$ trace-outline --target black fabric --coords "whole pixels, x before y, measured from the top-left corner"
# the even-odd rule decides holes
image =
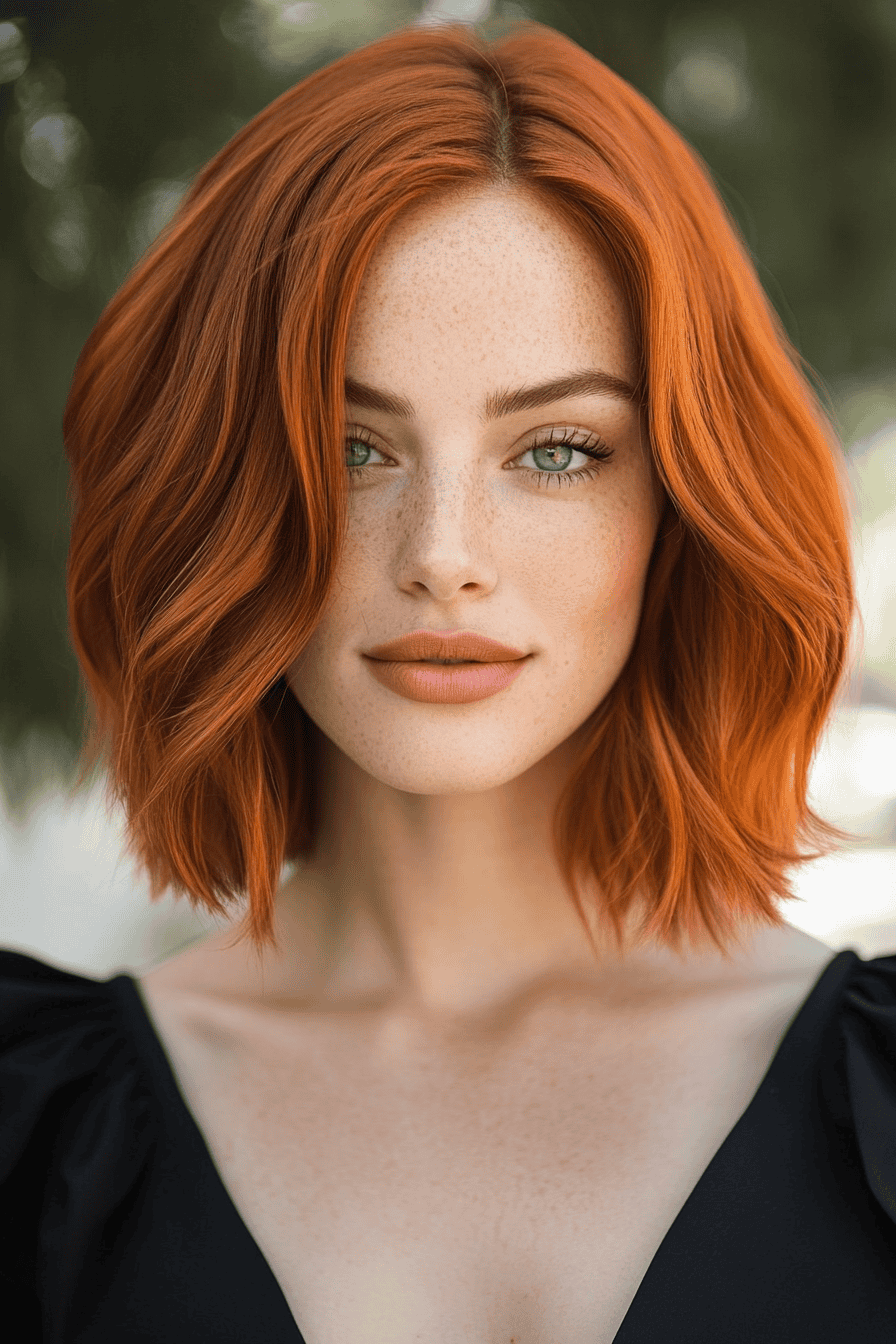
[[[103,982],[61,970],[29,956],[0,949],[0,1302],[7,1339],[23,1344],[304,1344],[273,1274],[231,1200],[178,1086],[132,977],[123,974]],[[660,1246],[616,1335],[615,1344],[889,1344],[896,1342],[896,955],[864,961],[850,950],[834,955],[792,1021],[756,1093],[706,1169]]]

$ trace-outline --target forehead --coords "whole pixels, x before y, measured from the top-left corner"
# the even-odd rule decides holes
[[[380,242],[361,284],[350,331],[346,373],[361,380],[388,379],[391,386],[431,381],[440,369],[446,380],[472,385],[480,374],[495,378],[541,379],[593,363],[631,382],[635,375],[635,354],[627,311],[613,276],[597,251],[542,201],[517,188],[475,188],[418,207],[401,218]]]

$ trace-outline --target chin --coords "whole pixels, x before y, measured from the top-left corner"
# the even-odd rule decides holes
[[[482,793],[501,787],[525,772],[533,762],[519,760],[503,763],[492,760],[488,762],[464,758],[459,752],[454,759],[441,762],[399,759],[390,760],[381,758],[368,760],[353,757],[357,765],[378,782],[401,792],[426,796],[444,796]]]
[[[376,734],[359,733],[336,723],[318,724],[320,731],[341,756],[373,780],[403,793],[437,796],[483,793],[500,787],[519,777],[552,752],[555,742],[543,740],[536,729],[528,741],[522,737],[519,724],[493,725],[494,731],[489,732],[480,725],[453,725],[447,735],[442,724],[429,734],[419,725],[408,725],[407,733],[393,722],[380,724]]]

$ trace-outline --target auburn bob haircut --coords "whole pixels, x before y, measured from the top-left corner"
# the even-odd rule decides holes
[[[85,741],[77,789],[100,761],[108,770],[107,796],[125,808],[128,849],[148,875],[153,900],[168,889],[217,914],[246,899],[241,933],[259,949],[274,942],[272,907],[284,863],[313,854],[316,813],[311,724],[281,676],[311,636],[330,590],[347,526],[343,375],[349,323],[363,273],[380,239],[403,211],[429,197],[490,183],[534,191],[611,264],[628,298],[641,356],[640,381],[656,468],[667,495],[634,646],[621,676],[586,724],[586,744],[553,820],[556,855],[579,914],[585,897],[622,948],[624,919],[644,900],[639,937],[657,936],[671,947],[712,942],[727,954],[741,926],[784,923],[777,902],[793,895],[785,872],[843,837],[807,806],[807,770],[848,661],[854,603],[848,513],[836,439],[700,159],[646,99],[595,58],[552,28],[526,21],[491,43],[462,25],[403,29],[344,56],[289,89],[238,133],[200,173],[177,214],[107,306],[79,357],[63,422],[73,505],[67,584],[71,639],[86,682]]]

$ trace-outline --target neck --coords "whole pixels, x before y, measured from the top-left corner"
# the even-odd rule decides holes
[[[299,868],[277,895],[276,922],[281,965],[297,967],[297,977],[320,1001],[386,1004],[432,1020],[474,1015],[527,996],[541,985],[598,982],[637,965],[666,972],[681,961],[668,949],[649,942],[624,957],[588,907],[584,924],[555,862],[550,829],[556,802],[571,767],[569,743],[505,785],[482,792],[435,796],[406,793],[369,776],[325,738],[319,738],[316,767],[320,790],[320,819],[315,859]],[[633,911],[627,929],[634,929],[639,912]]]

